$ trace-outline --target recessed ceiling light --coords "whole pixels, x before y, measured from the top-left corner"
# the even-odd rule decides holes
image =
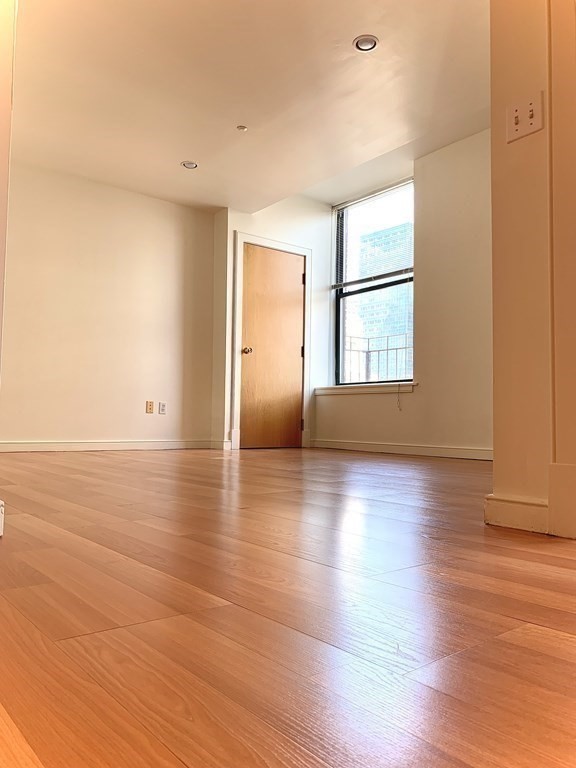
[[[248,127],[244,125],[238,125],[237,124],[236,129],[241,132],[245,132],[248,131]]]
[[[368,52],[374,50],[377,46],[379,41],[377,37],[373,35],[369,34],[365,34],[359,36],[354,39],[353,44],[356,49],[361,52]]]
[[[196,162],[192,161],[184,161],[180,163],[181,166],[187,169],[195,169],[199,166]]]

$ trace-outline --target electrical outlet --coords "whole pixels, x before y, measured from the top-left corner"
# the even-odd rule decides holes
[[[154,401],[146,401],[146,414],[153,414],[154,412]]]
[[[167,411],[167,406],[166,402],[160,401],[159,400],[158,407],[158,414],[162,415],[166,415]]]

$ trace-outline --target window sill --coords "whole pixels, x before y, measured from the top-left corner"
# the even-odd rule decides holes
[[[390,383],[360,384],[332,386],[317,388],[313,391],[316,396],[327,396],[381,394],[411,393],[418,384],[417,382],[406,382],[396,383],[392,382]]]

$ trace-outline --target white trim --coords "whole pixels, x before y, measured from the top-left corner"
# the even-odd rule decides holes
[[[311,319],[312,277],[312,249],[277,241],[246,233],[234,231],[234,264],[233,287],[231,371],[232,369],[230,400],[230,436],[232,450],[238,450],[240,446],[240,414],[242,347],[242,306],[244,245],[250,244],[303,256],[305,263],[304,269],[306,276],[304,311],[304,342],[303,409],[304,428],[302,438],[302,447],[309,447],[310,439],[310,404],[312,393],[310,378]]]
[[[542,533],[549,533],[549,508],[547,500],[538,498],[491,494],[486,497],[484,519],[487,524],[496,526]]]
[[[414,174],[411,175],[384,187],[370,192],[363,195],[359,198],[354,198],[350,200],[339,203],[332,206],[333,211],[336,211],[356,205],[364,202],[411,183],[414,183]]]
[[[115,451],[138,450],[169,450],[192,449],[211,449],[211,440],[129,440],[127,441],[41,441],[27,442],[23,441],[11,442],[0,442],[0,453],[50,451]]]
[[[213,450],[231,450],[232,446],[232,440],[214,441],[214,440],[210,442],[209,447]]]
[[[240,450],[240,429],[232,429],[231,432],[230,448],[233,450]]]
[[[313,393],[317,396],[365,395],[370,394],[392,394],[411,393],[418,384],[417,382],[392,382],[386,383],[343,385],[316,388]]]
[[[336,345],[337,341],[336,336],[336,295],[334,291],[330,289],[329,294],[329,319],[330,323],[329,334],[329,372],[330,374],[329,381],[336,382]],[[330,269],[331,282],[336,281],[337,269],[337,221],[336,212],[332,211],[331,232]]]
[[[460,447],[386,443],[315,439],[311,441],[313,448],[322,448],[355,451],[422,456],[486,460],[492,460],[493,454],[491,449]]]

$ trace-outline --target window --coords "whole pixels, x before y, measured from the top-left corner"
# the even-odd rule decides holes
[[[414,201],[413,182],[408,182],[363,201],[345,206],[337,211],[336,282],[334,286],[336,301],[336,384],[348,384],[409,381],[413,379],[413,286],[414,248],[413,243]]]

